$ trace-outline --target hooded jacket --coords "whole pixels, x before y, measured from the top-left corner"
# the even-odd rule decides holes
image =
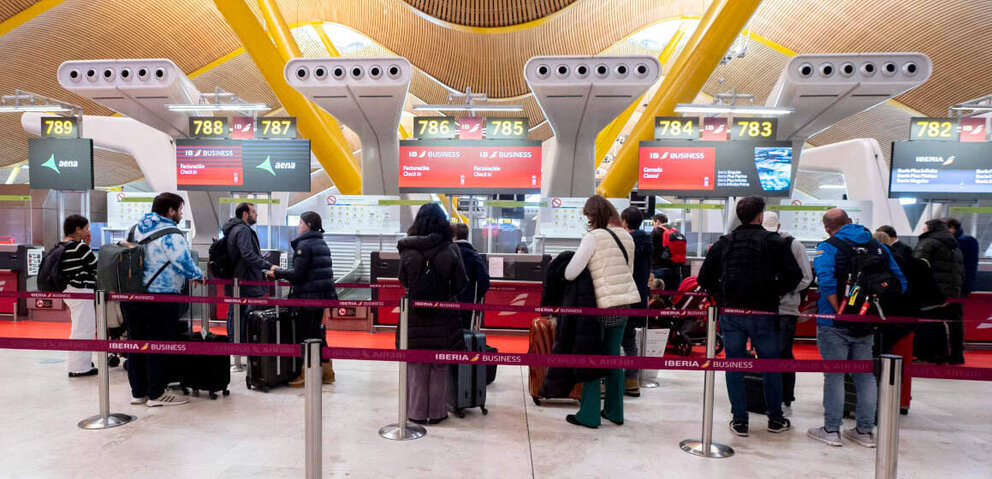
[[[820,296],[817,304],[819,313],[826,314],[832,314],[837,313],[826,297],[833,295],[843,295],[843,292],[838,293],[838,281],[836,275],[836,259],[838,251],[835,246],[827,242],[821,242],[817,247],[819,255],[815,259],[813,264],[817,279]],[[872,233],[862,225],[854,224],[846,224],[834,236],[840,239],[856,245],[865,245],[872,241]],[[898,278],[903,292],[907,291],[908,283],[903,273],[887,248],[883,248],[888,258],[889,267],[892,273]],[[827,319],[817,319],[817,324],[823,326],[833,326],[833,320]]]
[[[459,249],[464,267],[468,278],[468,282],[465,288],[458,293],[456,297],[459,302],[468,303],[474,303],[484,297],[490,286],[490,277],[486,266],[481,257],[470,242],[466,240],[460,240],[453,242]]]
[[[268,270],[272,265],[261,256],[259,240],[255,231],[245,222],[239,218],[230,218],[222,228],[229,256],[235,262],[234,277],[244,281],[263,281],[263,270]],[[241,297],[260,297],[264,295],[266,289],[262,286],[253,286],[241,285]]]
[[[193,259],[184,235],[178,234],[168,234],[144,245],[145,252],[143,282],[147,285],[158,271],[163,270],[148,287],[146,292],[153,293],[180,293],[187,279],[203,279],[203,273]],[[152,212],[145,214],[142,220],[138,222],[134,230],[134,241],[139,242],[157,230],[178,227],[175,222],[156,213]]]
[[[964,276],[962,288],[962,296],[966,296],[977,288],[977,271],[979,260],[979,242],[972,236],[963,234],[963,231],[959,229],[953,234],[958,242],[958,246],[961,251],[963,256]]]
[[[934,229],[922,234],[914,250],[914,256],[928,262],[942,293],[947,297],[960,297],[964,278],[963,255],[954,236],[947,227],[941,224]]]
[[[321,232],[313,231],[308,231],[291,241],[293,252],[292,269],[277,269],[274,273],[276,278],[289,280],[293,286],[288,297],[303,299],[318,299],[333,300],[337,299],[331,254]]]
[[[463,290],[469,282],[458,246],[453,244],[449,236],[434,233],[428,236],[411,236],[400,239],[397,245],[400,256],[399,280],[408,293],[415,282],[422,280],[427,259],[430,259],[442,283],[434,286],[443,292],[448,301],[454,300],[457,294]],[[463,332],[459,316],[455,310],[428,308],[410,308],[408,349],[465,350]],[[397,345],[399,342],[399,330],[397,330]]]

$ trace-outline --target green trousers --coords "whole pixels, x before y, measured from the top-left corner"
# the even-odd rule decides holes
[[[624,369],[611,369],[606,377],[605,402],[602,412],[609,420],[619,423],[624,422],[623,406],[624,383]],[[585,382],[580,400],[580,408],[575,418],[583,424],[589,426],[599,426],[601,422],[600,395],[600,379]],[[606,344],[606,355],[620,356],[624,331],[624,324],[617,327],[601,328],[601,336]]]

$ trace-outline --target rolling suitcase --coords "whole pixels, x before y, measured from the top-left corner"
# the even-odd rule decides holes
[[[533,320],[529,330],[529,343],[528,354],[552,354],[555,335],[555,326],[549,318],[540,317]],[[540,393],[546,377],[548,368],[543,366],[529,366],[529,392],[535,404],[540,405],[543,399],[555,399],[552,397],[545,397]],[[569,393],[566,398],[578,400],[581,394],[582,384],[578,382]]]
[[[465,414],[463,410],[469,408],[479,407],[484,415],[489,413],[485,406],[488,366],[472,364],[457,364],[450,366],[450,378],[448,392],[448,405],[459,418],[463,418]],[[473,331],[464,331],[464,340],[467,347],[467,351],[479,353],[486,352],[486,335],[477,331],[477,326],[473,325]]]
[[[746,407],[747,411],[762,414],[767,414],[767,408],[764,395],[763,382],[763,373],[745,373],[744,377],[744,381],[746,401]]]
[[[177,355],[180,366],[179,378],[181,387],[185,390],[190,390],[196,395],[201,391],[206,391],[212,400],[217,398],[219,392],[226,396],[230,394],[228,387],[230,383],[230,356],[208,355]],[[199,333],[184,333],[180,340],[192,342],[207,342],[228,343],[228,337],[224,335],[216,335],[209,332],[205,338]]]
[[[294,344],[298,341],[292,310],[275,308],[277,309],[254,310],[248,315],[247,326],[247,338],[249,343],[262,344]],[[285,385],[299,374],[299,365],[295,358],[285,357],[265,357],[249,356],[246,378],[247,388],[266,392],[273,387]]]

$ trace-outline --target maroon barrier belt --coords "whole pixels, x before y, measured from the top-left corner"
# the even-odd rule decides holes
[[[992,368],[980,368],[957,366],[941,366],[921,364],[907,364],[905,370],[908,377],[963,380],[992,381]]]
[[[16,291],[0,291],[0,297],[15,298],[42,299],[76,299],[91,300],[95,299],[95,293],[71,292],[72,293],[60,292],[38,292]]]

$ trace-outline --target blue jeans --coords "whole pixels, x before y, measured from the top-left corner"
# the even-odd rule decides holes
[[[820,354],[824,360],[872,360],[873,335],[859,336],[850,336],[847,330],[821,325],[817,327],[817,343]],[[855,385],[857,398],[856,415],[857,428],[863,432],[871,431],[875,423],[877,392],[877,385],[873,373],[852,374]],[[824,373],[824,392],[823,396],[824,414],[824,427],[830,431],[840,430],[842,423],[844,400],[844,373]]]
[[[241,305],[240,310],[240,343],[247,343],[247,318],[250,312],[250,306],[246,305]],[[227,333],[229,342],[235,342],[233,318],[234,312],[234,305],[230,304],[228,306],[226,322]]]
[[[780,337],[776,327],[777,317],[766,315],[720,315],[721,333],[724,341],[726,358],[748,358],[746,347],[748,338],[760,359],[778,359],[780,355]],[[748,424],[748,415],[743,372],[725,372],[728,393],[734,422]],[[781,373],[763,373],[764,396],[767,409],[766,413],[769,419],[783,419],[782,404],[782,380]]]

